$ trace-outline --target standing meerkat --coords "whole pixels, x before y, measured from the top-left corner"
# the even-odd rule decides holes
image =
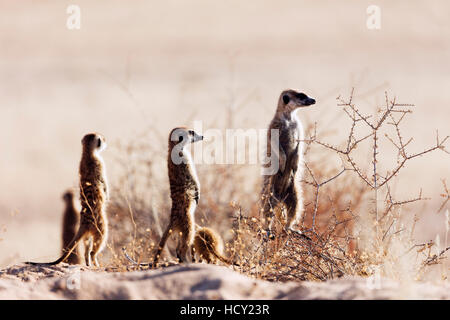
[[[278,163],[278,170],[269,175],[264,176],[262,196],[262,211],[268,221],[268,234],[272,239],[273,235],[271,233],[275,210],[280,205],[284,206],[285,217],[283,222],[285,230],[297,231],[291,228],[303,214],[303,197],[300,182],[303,174],[304,130],[301,122],[295,112],[300,108],[306,107],[315,104],[315,100],[303,93],[292,90],[285,90],[280,95],[275,115],[270,123],[267,138],[267,154],[269,158]],[[278,145],[272,145],[272,130],[277,130],[279,134],[279,141]]]
[[[103,249],[106,243],[108,228],[106,210],[106,204],[108,197],[108,190],[105,166],[102,158],[100,154],[106,147],[105,137],[97,133],[91,133],[84,136],[82,140],[83,150],[79,168],[80,184],[80,194],[81,208],[79,230],[68,246],[68,250],[56,261],[48,263],[44,263],[26,262],[33,265],[40,264],[52,265],[64,262],[83,239],[86,245],[85,254],[86,265],[90,266],[91,262],[98,267],[99,265],[97,258],[98,253]]]
[[[195,166],[187,146],[192,143],[203,140],[203,136],[199,135],[193,131],[183,127],[179,127],[172,130],[169,136],[168,161],[168,173],[170,185],[170,195],[172,203],[170,222],[162,236],[153,261],[153,266],[156,267],[162,251],[169,236],[173,233],[179,236],[178,243],[176,250],[177,257],[181,263],[187,261],[188,250],[192,248],[195,232],[195,210],[200,197],[200,184],[196,173]]]
[[[215,263],[219,260],[224,263],[228,265],[235,264],[229,259],[223,256],[223,242],[220,236],[213,230],[209,228],[203,227],[197,230],[194,240],[193,245],[195,253],[200,259],[200,260],[204,260],[208,263]]]
[[[74,197],[73,191],[69,190],[63,194],[63,199],[65,203],[65,209],[63,217],[62,230],[62,255],[69,249],[69,245],[76,234],[77,233],[80,215],[77,209],[75,208],[73,199]],[[80,264],[81,260],[79,254],[78,245],[70,254],[67,259],[67,263],[72,264]]]

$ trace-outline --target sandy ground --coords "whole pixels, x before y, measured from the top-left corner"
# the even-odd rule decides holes
[[[16,265],[0,271],[0,299],[238,299],[343,299],[450,299],[450,284],[436,285],[425,283],[416,283],[402,284],[392,281],[381,279],[377,286],[366,279],[356,278],[333,280],[325,283],[305,282],[275,283],[252,279],[225,267],[200,264],[170,267],[158,270],[123,272],[94,271],[84,267],[64,266],[40,267]]]

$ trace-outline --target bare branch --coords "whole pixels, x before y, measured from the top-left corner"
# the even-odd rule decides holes
[[[442,179],[442,181],[444,189],[444,193],[440,195],[444,200],[440,207],[438,211],[438,213],[442,211],[445,207],[446,205],[450,200],[450,193],[446,183],[445,179]]]

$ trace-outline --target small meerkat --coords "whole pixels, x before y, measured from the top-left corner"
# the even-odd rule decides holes
[[[98,253],[103,249],[106,243],[108,228],[106,209],[106,204],[108,197],[108,190],[105,165],[100,154],[106,147],[105,137],[97,133],[91,133],[84,136],[82,140],[83,150],[79,168],[80,184],[80,192],[81,208],[79,228],[76,234],[68,246],[68,248],[62,256],[54,262],[46,263],[27,262],[27,264],[40,265],[40,264],[51,265],[57,264],[65,261],[83,239],[86,245],[85,254],[86,265],[90,266],[91,262],[98,267],[99,265],[97,258]]]
[[[70,190],[63,194],[63,199],[65,203],[65,209],[63,217],[62,230],[62,255],[69,249],[69,245],[76,234],[78,229],[78,225],[80,217],[79,211],[75,208],[73,200],[74,196],[73,192]],[[67,259],[67,264],[80,264],[81,260],[79,254],[78,245],[70,254]]]
[[[198,228],[194,240],[193,245],[195,253],[200,259],[200,260],[204,260],[208,263],[216,263],[218,260],[228,265],[235,264],[229,259],[223,256],[223,242],[221,238],[215,231],[210,228],[202,227],[203,228]]]
[[[188,250],[191,249],[195,234],[195,210],[200,197],[200,185],[193,160],[187,146],[192,143],[203,140],[203,136],[199,135],[195,132],[184,127],[173,128],[169,136],[168,147],[168,173],[170,185],[170,195],[172,202],[170,221],[168,226],[163,234],[153,260],[153,266],[156,267],[163,249],[168,238],[172,233],[179,236],[178,243],[176,250],[177,256],[180,262],[186,262]]]
[[[267,155],[272,159],[278,163],[278,171],[269,175],[265,175],[263,179],[262,202],[262,211],[268,221],[268,235],[273,238],[271,232],[273,221],[273,215],[279,204],[283,206],[286,214],[283,221],[285,230],[297,231],[292,229],[292,225],[294,225],[303,214],[303,200],[302,189],[300,183],[303,174],[304,156],[304,131],[303,126],[296,114],[297,109],[315,104],[316,101],[303,93],[292,90],[285,90],[280,95],[275,115],[270,123],[267,135]],[[272,145],[272,130],[278,130],[279,136],[279,141],[278,145]]]

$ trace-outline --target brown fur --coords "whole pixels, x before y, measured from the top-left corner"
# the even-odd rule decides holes
[[[106,147],[105,138],[101,135],[96,133],[92,133],[84,136],[82,140],[83,150],[79,168],[80,184],[80,198],[81,202],[80,225],[77,233],[68,246],[69,249],[57,260],[53,262],[44,264],[52,265],[64,262],[83,239],[86,245],[85,254],[86,265],[90,266],[92,261],[95,266],[99,266],[97,258],[98,253],[103,249],[106,242],[108,229],[107,218],[105,209],[108,196],[108,191],[105,167],[102,159],[99,153]],[[41,264],[39,263],[27,262],[30,264]]]
[[[300,182],[303,171],[303,142],[299,141],[304,139],[303,126],[295,114],[295,110],[315,103],[315,100],[310,98],[303,94],[292,90],[285,90],[280,95],[276,112],[269,126],[267,141],[267,156],[274,158],[278,161],[279,168],[277,172],[271,175],[264,175],[262,195],[262,212],[268,221],[268,231],[271,232],[273,222],[274,218],[274,214],[280,205],[284,215],[282,223],[286,229],[291,229],[292,225],[303,215],[303,200]],[[279,144],[272,155],[272,147],[271,140],[272,134],[271,129],[279,130]]]
[[[168,173],[170,185],[170,195],[172,202],[171,214],[169,224],[162,237],[152,264],[156,267],[162,251],[169,236],[173,233],[179,237],[177,248],[176,250],[179,261],[183,262],[187,261],[187,255],[189,250],[192,246],[195,230],[195,210],[199,200],[200,194],[200,186],[192,159],[189,150],[186,149],[188,144],[204,139],[193,131],[180,127],[172,130],[169,136],[168,162]],[[174,159],[182,155],[183,162],[179,163],[174,163]]]
[[[65,254],[69,248],[69,245],[71,241],[77,233],[80,216],[79,212],[75,208],[73,199],[74,195],[72,191],[68,191],[63,195],[63,199],[65,203],[65,209],[63,218],[62,229],[62,254]],[[66,260],[68,264],[80,264],[81,260],[79,254],[79,246],[77,246],[70,254]]]
[[[209,228],[204,227],[198,229],[195,236],[193,245],[195,254],[197,256],[202,260],[204,260],[208,263],[216,263],[218,260],[228,265],[233,264],[231,260],[223,256],[223,242],[220,236],[213,230]]]

